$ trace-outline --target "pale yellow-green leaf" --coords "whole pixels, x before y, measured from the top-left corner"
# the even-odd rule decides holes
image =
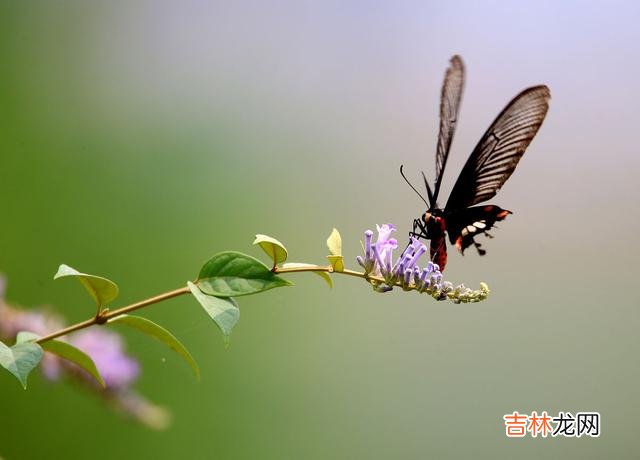
[[[275,266],[276,265],[283,262],[287,259],[287,251],[283,244],[276,239],[266,235],[261,234],[257,234],[255,239],[253,243],[255,245],[259,245],[263,250],[273,261]]]
[[[311,272],[321,277],[329,286],[331,289],[333,286],[332,279],[327,272],[321,271],[314,271]],[[309,268],[316,266],[312,264],[302,263],[285,263],[281,268]]]
[[[341,255],[330,255],[326,257],[329,261],[335,272],[343,272],[344,270],[344,263],[343,256]]]
[[[85,288],[100,308],[116,298],[118,294],[118,286],[112,281],[106,278],[94,275],[79,272],[71,267],[64,264],[61,264],[53,280],[65,277],[72,277],[77,279]]]
[[[334,228],[331,233],[327,240],[327,246],[329,250],[331,255],[336,256],[342,256],[342,247],[341,238],[340,234],[337,229]]]

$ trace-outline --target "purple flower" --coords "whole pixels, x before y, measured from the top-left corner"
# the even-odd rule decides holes
[[[52,312],[43,310],[26,310],[14,308],[5,303],[3,296],[0,296],[0,339],[10,342],[14,341],[18,333],[22,331],[28,331],[43,336],[65,327],[60,317]],[[54,355],[46,352],[41,362],[41,366],[44,376],[51,380],[55,380],[59,377],[61,370],[61,360]]]
[[[398,277],[407,270],[413,270],[416,266],[417,260],[425,253],[427,249],[425,245],[415,238],[411,236],[410,243],[403,252],[395,266],[395,273]]]
[[[21,331],[28,331],[40,335],[46,335],[65,326],[59,317],[50,312],[45,312],[41,310],[28,310],[14,309],[0,300],[0,337],[9,338],[13,338]]]
[[[115,391],[128,387],[136,380],[140,372],[140,368],[139,364],[136,360],[125,354],[121,337],[117,334],[104,329],[95,327],[74,334],[70,336],[69,341],[72,345],[87,353],[93,360],[106,385],[110,390]]]
[[[398,247],[398,243],[396,239],[390,237],[392,232],[396,230],[395,226],[391,224],[385,224],[381,226],[377,225],[378,235],[377,241],[373,247],[373,251],[378,265],[378,269],[382,272],[391,272],[393,251]]]
[[[118,411],[153,429],[163,429],[168,427],[171,416],[167,410],[152,403],[136,392],[132,387],[140,372],[140,367],[137,361],[125,353],[122,339],[117,333],[107,330],[102,326],[95,326],[66,337],[61,337],[56,340],[67,341],[89,355],[94,362],[105,382],[106,390],[99,387],[93,378],[74,364],[62,359],[51,353],[45,353],[41,365],[43,375],[49,380],[54,381],[65,375],[79,380],[93,388],[107,403]],[[6,303],[0,291],[0,338],[7,343],[13,342],[18,332],[27,331],[43,336],[63,328],[64,324],[61,317],[46,309],[25,310]],[[3,279],[0,275],[0,290],[1,292]]]
[[[132,391],[128,391],[120,394],[111,401],[115,408],[127,414],[146,426],[156,430],[163,430],[168,428],[171,423],[171,413],[164,408],[153,404],[137,393]]]
[[[358,256],[357,261],[364,269],[366,274],[384,278],[387,288],[377,288],[381,292],[388,292],[393,285],[399,284],[406,290],[415,289],[420,271],[417,263],[421,256],[426,253],[427,249],[425,245],[415,238],[411,238],[410,242],[397,260],[393,264],[393,251],[398,248],[398,241],[390,235],[397,229],[391,224],[377,225],[378,236],[375,244],[371,244],[373,232],[368,229],[365,233],[364,257]],[[376,280],[376,286],[381,286]]]
[[[373,232],[370,230],[366,230],[365,233],[365,243],[364,245],[365,259],[370,260],[371,260],[373,256],[372,249],[372,240]]]
[[[429,260],[422,269],[418,264],[419,260],[427,251],[427,247],[418,239],[411,237],[409,243],[397,260],[393,263],[393,251],[398,248],[398,241],[390,236],[397,229],[391,224],[385,224],[381,226],[377,225],[378,236],[376,242],[372,244],[373,233],[370,229],[365,232],[364,243],[364,256],[357,256],[358,263],[363,267],[366,278],[376,292],[388,292],[395,286],[399,286],[405,291],[415,290],[421,293],[426,293],[438,300],[444,300],[448,299],[455,303],[479,302],[487,298],[489,291],[488,286],[482,282],[479,290],[472,290],[461,284],[454,289],[452,283],[444,280],[438,265]]]
[[[372,240],[373,232],[370,230],[365,231],[364,254],[364,258],[361,256],[357,256],[356,260],[364,269],[366,273],[370,273],[373,269],[375,264],[375,260],[372,245]]]
[[[383,243],[391,239],[390,237],[391,233],[397,229],[393,224],[390,223],[381,225],[376,225],[378,233],[377,243]],[[396,243],[397,245],[397,240]]]

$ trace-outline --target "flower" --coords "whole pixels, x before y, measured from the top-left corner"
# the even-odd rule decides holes
[[[83,383],[98,393],[111,406],[120,412],[153,429],[164,429],[169,426],[171,413],[147,400],[132,388],[140,373],[139,362],[126,353],[121,336],[100,326],[95,326],[88,329],[58,339],[69,343],[88,354],[94,362],[107,387],[102,389],[89,374],[76,365],[51,353],[45,353],[41,364],[44,377],[51,381],[57,381],[63,376],[67,376]],[[46,309],[37,309],[25,310],[8,304],[4,299],[4,279],[0,274],[0,339],[7,342],[13,342],[20,331],[28,331],[43,336],[63,328],[64,324],[62,317]]]
[[[373,232],[369,230],[365,231],[364,256],[357,256],[356,260],[364,270],[364,274],[376,292],[387,292],[392,290],[394,286],[399,286],[406,291],[415,290],[421,293],[427,293],[438,300],[449,299],[455,303],[477,302],[485,299],[489,293],[488,285],[481,283],[480,289],[475,291],[460,285],[454,289],[452,283],[448,281],[443,281],[443,276],[438,265],[429,260],[422,270],[418,264],[419,260],[427,251],[427,247],[415,237],[411,237],[409,243],[397,260],[393,264],[393,252],[398,246],[398,241],[390,236],[397,228],[392,224],[377,225],[378,236],[376,242],[372,244]]]
[[[37,310],[25,310],[14,308],[5,302],[4,297],[4,290],[6,283],[4,277],[1,277],[2,291],[0,298],[0,339],[11,341],[15,340],[18,333],[22,331],[28,331],[43,336],[65,327],[61,317],[51,311],[43,309]],[[41,362],[41,366],[44,376],[50,380],[54,380],[58,379],[61,372],[61,360],[56,356],[49,353],[45,353]]]
[[[90,328],[70,335],[69,342],[74,346],[88,354],[94,362],[107,387],[112,391],[118,391],[131,386],[137,379],[140,373],[140,367],[138,362],[124,352],[122,340],[118,334],[101,328]]]
[[[390,238],[391,233],[397,229],[391,224],[385,224],[381,226],[377,226],[378,234],[377,242],[373,246],[373,251],[378,267],[379,272],[385,272],[390,273],[392,269],[392,258],[393,252],[398,246],[398,241],[394,238]]]

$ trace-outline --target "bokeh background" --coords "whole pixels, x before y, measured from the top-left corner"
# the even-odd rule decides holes
[[[35,372],[26,393],[7,372],[0,373],[0,456],[7,459],[76,458],[514,458],[638,458],[639,299],[638,292],[638,124],[640,120],[640,8],[636,2],[293,2],[1,2],[0,7],[0,270],[9,278],[8,299],[26,306],[53,305],[74,322],[93,312],[87,297],[76,284],[51,280],[60,262],[113,279],[121,284],[121,305],[183,285],[210,255],[227,248],[262,256],[251,244],[255,232],[273,235],[288,245],[291,260],[320,263],[325,254],[324,240],[335,225],[341,232],[348,261],[358,255],[363,231],[377,223],[394,222],[403,234],[424,206],[397,174],[402,163],[416,180],[420,170],[433,175],[440,84],[450,55],[462,54],[468,75],[460,120],[444,184],[446,194],[478,138],[510,98],[527,86],[546,82],[553,92],[550,113],[515,174],[492,202],[516,212],[485,243],[488,256],[450,254],[447,278],[473,286],[488,281],[493,293],[486,303],[458,306],[400,292],[377,296],[359,280],[336,277],[333,291],[312,275],[291,276],[297,286],[241,299],[242,317],[226,350],[220,334],[192,298],[179,298],[148,308],[145,315],[174,330],[202,365],[203,381],[195,383],[186,365],[157,342],[128,333],[127,347],[144,364],[137,390],[173,411],[174,422],[169,430],[159,433],[121,418],[90,393],[70,384],[50,384]],[[600,411],[603,432],[599,439],[506,439],[501,416],[512,411]]]

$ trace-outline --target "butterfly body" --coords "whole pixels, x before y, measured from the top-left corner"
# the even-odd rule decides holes
[[[428,210],[414,221],[411,236],[429,240],[432,259],[443,271],[447,261],[446,238],[462,253],[473,244],[481,256],[487,253],[475,239],[479,235],[491,236],[488,232],[497,222],[505,219],[512,212],[492,204],[478,205],[494,196],[514,171],[520,159],[541,125],[548,110],[549,89],[543,85],[531,87],[523,91],[510,101],[485,133],[467,160],[443,209],[436,205],[443,174],[456,126],[464,81],[464,67],[460,57],[454,56],[446,73],[441,95],[440,114],[440,126],[436,156],[436,177],[433,190],[423,173],[428,199]]]

